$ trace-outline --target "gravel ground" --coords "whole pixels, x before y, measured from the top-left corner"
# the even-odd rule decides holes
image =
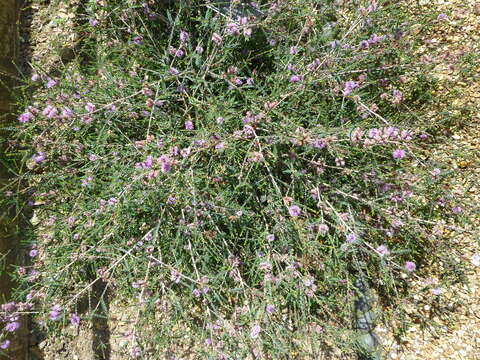
[[[420,4],[426,13],[432,13],[439,17],[434,23],[432,29],[424,34],[425,46],[420,49],[420,55],[425,59],[429,59],[436,64],[434,75],[441,83],[438,96],[449,101],[430,109],[429,118],[433,121],[440,121],[441,111],[452,104],[462,119],[462,126],[453,127],[450,132],[445,134],[447,138],[432,151],[429,161],[439,164],[443,167],[454,170],[454,175],[447,185],[449,191],[463,206],[463,216],[468,220],[466,225],[461,227],[466,231],[451,231],[444,229],[444,241],[450,242],[452,250],[452,258],[464,266],[467,285],[461,284],[453,285],[441,293],[435,301],[438,306],[435,312],[427,303],[431,303],[432,294],[419,291],[412,299],[412,318],[424,316],[429,318],[432,326],[427,329],[422,329],[422,321],[409,327],[405,336],[395,341],[387,330],[379,328],[378,332],[384,339],[386,359],[456,359],[469,360],[480,359],[480,253],[479,246],[480,238],[477,224],[480,224],[480,126],[480,60],[480,2],[473,0],[442,0],[426,1],[420,0]],[[441,275],[441,264],[432,277],[415,285],[420,289],[428,283],[435,283]],[[477,58],[470,62],[469,69],[462,65],[462,57],[469,53]]]

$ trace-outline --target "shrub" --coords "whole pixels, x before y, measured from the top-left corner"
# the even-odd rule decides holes
[[[33,311],[45,330],[61,329],[65,322],[94,317],[96,305],[87,313],[81,304],[94,285],[101,282],[114,298],[138,301],[137,329],[132,338],[132,354],[155,358],[180,347],[179,334],[186,334],[201,358],[244,358],[251,353],[271,359],[315,356],[333,346],[352,350],[351,323],[355,279],[362,275],[383,297],[383,302],[395,303],[404,296],[409,281],[423,265],[435,260],[431,220],[442,211],[435,199],[441,174],[426,176],[431,169],[416,157],[428,138],[406,109],[418,102],[415,81],[425,75],[411,72],[412,44],[403,37],[407,21],[398,5],[388,2],[345,4],[337,1],[260,1],[257,6],[264,16],[232,19],[199,2],[178,1],[167,8],[152,1],[141,4],[135,1],[89,2],[79,12],[78,34],[84,39],[76,50],[78,59],[60,68],[56,78],[40,71],[28,85],[41,84],[32,97],[21,101],[26,108],[15,131],[19,155],[25,165],[18,178],[27,183],[20,195],[34,204],[33,228],[24,237],[33,262],[18,271],[18,299]]]

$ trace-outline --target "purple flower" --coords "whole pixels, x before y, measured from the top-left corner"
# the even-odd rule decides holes
[[[433,288],[432,290],[432,294],[437,296],[441,295],[442,291],[442,289],[440,288]]]
[[[267,234],[266,236],[266,240],[269,242],[273,242],[275,239],[275,235],[273,234]]]
[[[22,114],[18,117],[18,121],[22,123],[25,123],[29,121],[34,116],[29,112],[27,112]]]
[[[161,171],[164,173],[166,173],[170,171],[171,169],[171,162],[170,158],[166,155],[162,155],[157,159],[157,163],[159,163],[161,167]]]
[[[362,40],[359,44],[360,48],[365,49],[369,47],[369,41],[367,40]]]
[[[387,256],[391,253],[390,252],[386,245],[381,245],[377,247],[376,250],[379,254],[381,257],[386,256]]]
[[[201,46],[196,46],[195,51],[197,54],[202,54],[204,51],[203,47]]]
[[[313,147],[317,149],[322,149],[326,147],[326,144],[324,140],[320,139],[316,138],[318,139],[314,139],[311,143],[312,147]]]
[[[14,332],[20,328],[20,322],[16,321],[12,321],[14,322],[8,322],[4,329],[8,332]]]
[[[57,116],[58,114],[58,110],[54,107],[51,105],[47,105],[45,109],[42,111],[42,115],[46,116],[47,118],[51,119]]]
[[[228,23],[226,26],[226,30],[228,34],[235,35],[239,35],[239,32],[238,27],[236,23]]]
[[[293,83],[301,81],[301,77],[297,75],[292,75],[289,80],[292,84]]]
[[[96,19],[90,18],[89,21],[90,26],[94,27],[98,25],[98,21]]]
[[[192,292],[192,294],[196,297],[200,297],[202,293],[201,292],[199,289],[195,288]]]
[[[51,309],[49,313],[49,319],[54,321],[58,319],[58,318],[61,313],[62,309],[60,305],[54,305]]]
[[[6,349],[10,346],[11,342],[11,341],[7,339],[8,340],[6,340],[1,343],[0,344],[0,349]]]
[[[35,258],[38,254],[38,250],[34,249],[32,249],[31,251],[30,249],[29,256],[33,258],[34,256]]]
[[[140,36],[136,36],[133,38],[133,42],[138,45],[142,44],[143,42],[143,38]]]
[[[184,55],[184,51],[182,49],[178,49],[176,50],[174,55],[177,57],[183,57]]]
[[[180,153],[183,158],[187,158],[190,154],[191,153],[191,149],[192,148],[188,147],[186,148],[185,148],[181,150],[180,149]]]
[[[274,305],[268,304],[266,305],[266,309],[265,309],[268,314],[272,314],[275,310],[275,309]]]
[[[61,117],[64,119],[71,119],[73,116],[73,112],[70,108],[66,107],[65,107],[62,112]]]
[[[300,216],[301,212],[301,211],[300,207],[296,205],[293,205],[288,208],[288,213],[289,211],[290,216],[295,217],[296,217]]]
[[[246,80],[246,84],[250,86],[253,86],[254,85],[254,81],[253,78],[249,78]]]
[[[258,337],[261,331],[261,327],[257,324],[251,328],[250,335],[251,338],[254,339]]]
[[[437,16],[437,20],[448,20],[448,18],[446,14],[442,13],[441,13]]]
[[[298,53],[298,48],[296,46],[292,46],[289,51],[291,55],[294,55]]]
[[[181,31],[180,34],[180,41],[182,42],[186,42],[188,41],[190,36],[188,32],[184,31]]]
[[[89,102],[87,102],[85,106],[85,110],[90,113],[91,111],[92,113],[95,109],[95,105],[93,103]]]
[[[176,68],[172,67],[169,69],[170,74],[174,75],[175,76],[179,74],[180,73]]]
[[[57,83],[56,81],[50,78],[49,77],[46,85],[47,88],[51,88],[55,86]]]
[[[31,158],[37,163],[39,163],[45,160],[46,157],[44,152],[39,152]]]
[[[416,268],[416,264],[415,263],[410,261],[406,261],[404,267],[406,271],[411,272],[415,271]]]
[[[405,151],[402,149],[397,149],[393,151],[392,155],[394,159],[403,159],[405,156]]]
[[[71,324],[75,326],[79,326],[81,318],[80,320],[80,318],[76,313],[72,313],[71,315],[70,313],[69,319]]]
[[[322,224],[318,225],[318,231],[321,235],[325,235],[329,230],[329,228],[327,224]]]
[[[8,313],[11,312],[13,312],[17,310],[17,304],[14,302],[10,302],[1,305],[1,310]]]
[[[35,82],[39,80],[40,78],[41,77],[37,74],[33,74],[31,78],[31,80]]]
[[[91,161],[95,161],[99,158],[94,154],[89,154],[88,159]]]
[[[452,212],[455,214],[460,214],[462,212],[462,208],[459,206],[455,206],[452,208]]]
[[[344,84],[343,95],[344,96],[348,96],[353,90],[359,86],[357,82],[353,81],[348,81]]]
[[[180,275],[176,270],[172,270],[171,273],[171,281],[172,281],[178,284],[180,281]]]
[[[357,238],[356,234],[352,233],[350,233],[346,235],[346,242],[349,243],[354,243],[357,239]]]
[[[184,126],[185,124],[185,129],[189,130],[193,130],[194,128],[193,122],[189,120],[186,120]]]
[[[153,158],[150,154],[149,157],[148,155],[146,159],[142,164],[143,168],[151,168],[153,164]]]

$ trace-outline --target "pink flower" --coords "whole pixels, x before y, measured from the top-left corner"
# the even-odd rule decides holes
[[[289,207],[288,211],[291,217],[296,217],[300,216],[301,212],[301,211],[300,207],[296,205],[293,205]]]
[[[218,33],[214,32],[212,36],[212,40],[215,44],[220,45],[222,44],[223,40],[223,39]]]
[[[93,112],[95,109],[95,105],[93,103],[89,102],[87,102],[85,106],[85,110],[88,112]]]
[[[238,27],[236,23],[228,23],[226,26],[226,30],[228,34],[235,35],[239,35],[239,32]]]
[[[329,228],[327,224],[322,224],[318,225],[318,231],[321,235],[325,235],[329,230]]]
[[[379,253],[380,257],[387,256],[391,253],[390,252],[386,245],[381,245],[376,248],[376,251]]]
[[[411,272],[415,271],[416,268],[416,264],[415,263],[410,261],[406,261],[404,267],[406,271]]]

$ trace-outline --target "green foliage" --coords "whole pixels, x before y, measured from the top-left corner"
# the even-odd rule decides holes
[[[351,326],[354,277],[361,273],[389,301],[398,302],[411,275],[402,268],[406,260],[421,264],[435,260],[434,245],[427,221],[442,213],[435,200],[439,182],[428,173],[431,169],[418,159],[423,132],[407,110],[431,98],[426,75],[416,73],[405,81],[413,49],[396,29],[407,21],[396,4],[379,4],[377,9],[325,2],[305,1],[261,2],[259,6],[266,16],[244,22],[219,16],[203,3],[179,1],[169,8],[130,1],[89,2],[81,16],[99,21],[93,28],[87,21],[79,22],[78,33],[88,34],[78,49],[77,60],[62,68],[55,87],[36,91],[33,99],[25,99],[22,105],[36,107],[41,111],[15,131],[19,154],[26,166],[19,177],[29,184],[20,195],[35,202],[35,230],[26,238],[42,250],[20,280],[19,299],[31,293],[39,319],[46,317],[54,304],[61,305],[65,312],[83,312],[85,318],[95,315],[79,306],[99,278],[117,299],[139,300],[136,334],[131,342],[135,353],[139,349],[149,358],[162,357],[180,343],[179,334],[187,334],[202,358],[243,358],[252,353],[273,359],[314,356],[329,349],[329,344],[352,350]],[[48,104],[58,110],[58,114],[41,113]],[[45,159],[37,162],[31,157],[44,152]],[[46,321],[49,330],[63,322]],[[396,150],[405,150],[405,157],[393,155]],[[181,31],[188,32],[188,39],[180,40]],[[390,251],[383,254],[381,244]]]

